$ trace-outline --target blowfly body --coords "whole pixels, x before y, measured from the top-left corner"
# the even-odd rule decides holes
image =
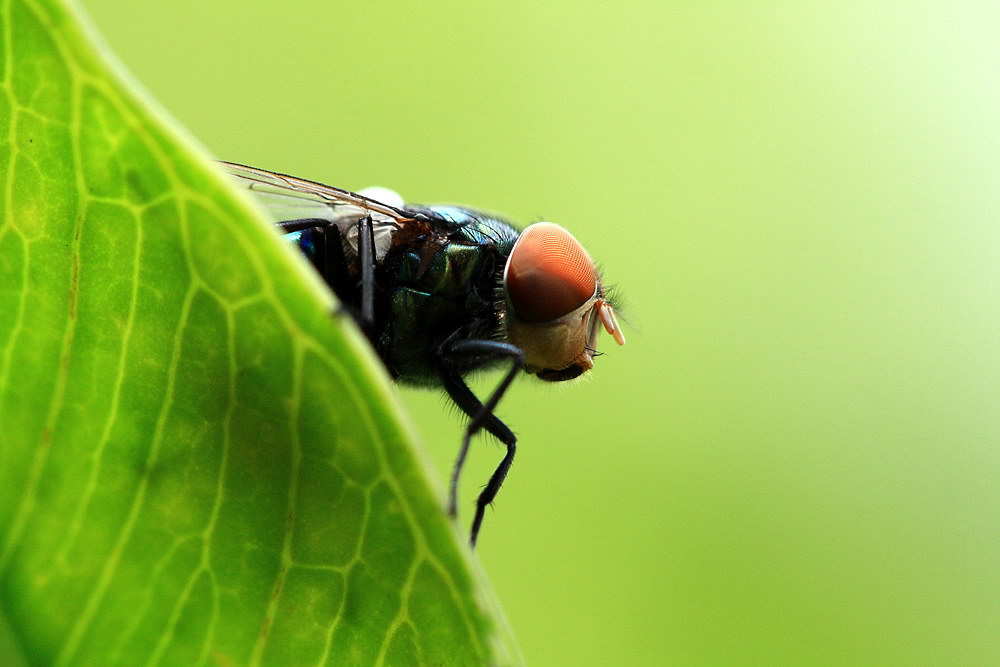
[[[265,205],[280,231],[296,245],[354,317],[392,377],[402,383],[443,388],[451,399],[470,419],[451,476],[448,511],[456,516],[458,482],[472,436],[484,429],[503,442],[507,451],[478,498],[470,538],[474,547],[487,506],[494,500],[511,466],[516,450],[516,437],[493,412],[516,375],[523,370],[549,382],[573,379],[592,369],[598,334],[602,327],[621,345],[625,342],[598,272],[589,255],[570,233],[554,223],[538,222],[520,231],[502,219],[473,209],[455,206],[410,206],[391,191],[378,189],[356,193],[278,173],[225,162],[222,166]],[[500,366],[507,370],[494,391],[482,401],[469,389],[464,378],[473,371]]]

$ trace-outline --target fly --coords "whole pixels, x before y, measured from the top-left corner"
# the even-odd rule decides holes
[[[599,329],[603,327],[620,346],[625,341],[593,260],[569,232],[550,222],[537,222],[520,231],[501,218],[460,206],[412,206],[390,190],[374,189],[357,193],[274,172],[226,162],[223,167],[266,206],[280,231],[299,248],[358,323],[391,376],[401,383],[442,388],[469,419],[450,479],[448,513],[457,516],[457,485],[472,437],[484,428],[504,444],[507,451],[478,498],[469,541],[475,546],[486,508],[495,498],[514,460],[517,438],[493,412],[516,375],[522,370],[549,382],[573,379],[592,369]],[[506,365],[506,374],[486,400],[479,400],[463,379],[473,371]]]

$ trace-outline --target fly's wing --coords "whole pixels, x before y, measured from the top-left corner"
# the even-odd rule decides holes
[[[337,226],[343,238],[353,250],[357,252],[358,221],[367,215],[371,216],[374,230],[376,257],[381,258],[389,247],[391,234],[413,218],[403,210],[356,193],[287,175],[235,163],[220,162],[224,169],[233,179],[237,185],[250,191],[269,213],[275,222],[305,219],[325,219]]]

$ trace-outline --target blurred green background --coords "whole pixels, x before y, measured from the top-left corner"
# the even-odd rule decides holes
[[[995,664],[1000,662],[1000,205],[1000,7],[994,3],[661,3],[548,2],[508,3],[178,2],[167,4],[85,0],[84,6],[111,47],[142,84],[215,155],[354,189],[380,183],[414,201],[463,203],[504,213],[524,223],[548,218],[571,228],[626,297],[629,344],[617,349],[607,336],[593,377],[566,387],[518,382],[498,411],[521,436],[518,461],[485,524],[479,552],[530,664]],[[403,396],[443,480],[459,443],[463,422],[440,394],[405,390]],[[485,438],[476,444],[464,481],[466,530],[472,498],[502,454]],[[495,375],[475,385],[488,392]]]

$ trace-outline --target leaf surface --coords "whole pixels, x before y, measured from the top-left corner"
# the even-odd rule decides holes
[[[53,0],[11,0],[0,8],[0,126],[8,129],[0,153],[0,606],[18,650],[31,662],[70,664],[484,663],[514,661],[505,623],[430,486],[385,374],[362,337],[346,318],[334,316],[332,297],[304,263],[204,159],[127,86],[92,45],[73,13]]]

